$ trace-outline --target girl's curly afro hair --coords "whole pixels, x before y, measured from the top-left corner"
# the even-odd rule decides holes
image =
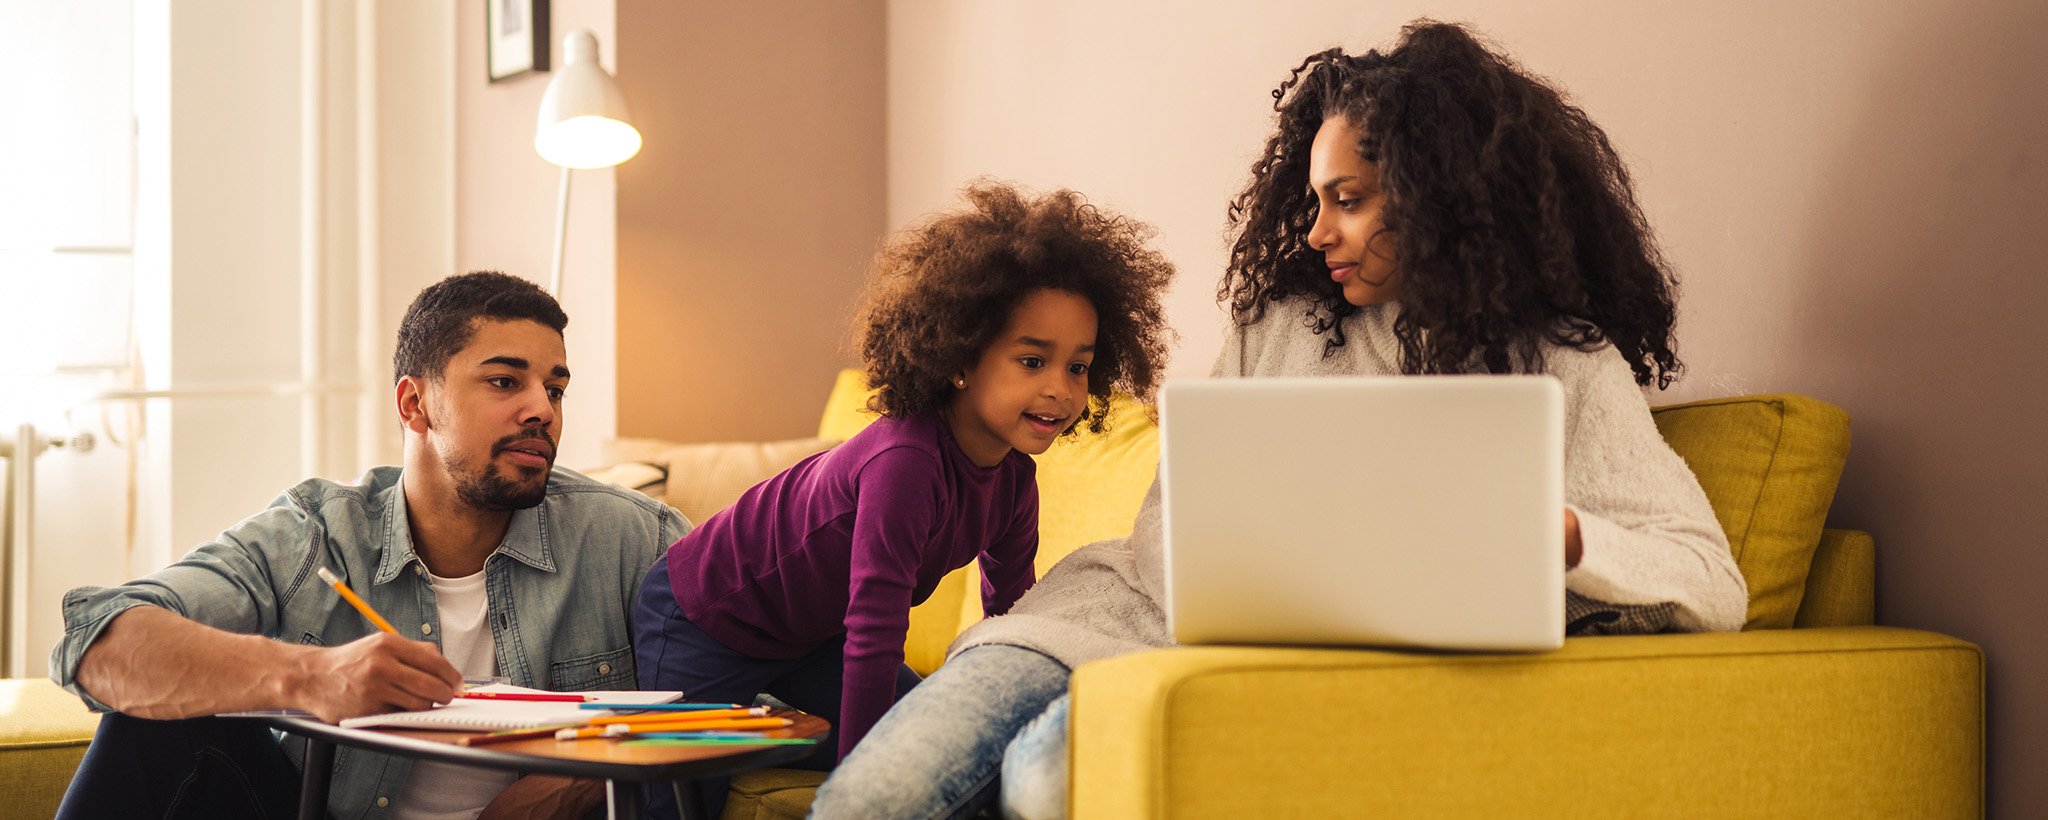
[[[867,381],[875,391],[868,408],[890,418],[936,413],[953,399],[952,374],[971,369],[1027,296],[1043,288],[1067,291],[1085,298],[1096,311],[1099,326],[1082,422],[1091,432],[1103,432],[1108,399],[1115,390],[1149,401],[1162,375],[1171,334],[1159,299],[1176,272],[1170,262],[1145,244],[1155,231],[1144,223],[1091,206],[1078,193],[1063,189],[1033,198],[1009,184],[983,179],[969,185],[963,193],[969,207],[936,215],[895,235],[878,254],[856,325],[859,351],[867,363]]]
[[[1405,27],[1395,48],[1352,56],[1337,48],[1308,56],[1273,93],[1279,123],[1229,212],[1236,238],[1218,295],[1240,325],[1256,320],[1269,304],[1300,295],[1312,302],[1304,323],[1316,333],[1328,333],[1327,349],[1345,344],[1340,319],[1357,311],[1330,278],[1321,255],[1304,242],[1317,214],[1317,200],[1308,190],[1308,155],[1323,119],[1342,115],[1363,132],[1359,154],[1377,165],[1389,196],[1382,220],[1393,241],[1403,289],[1394,330],[1402,348],[1402,369],[1408,373],[1531,372],[1540,369],[1539,345],[1544,342],[1590,350],[1612,343],[1629,363],[1639,384],[1668,386],[1680,367],[1674,352],[1675,286],[1632,191],[1630,176],[1604,132],[1562,94],[1491,50],[1461,26],[1422,20]]]

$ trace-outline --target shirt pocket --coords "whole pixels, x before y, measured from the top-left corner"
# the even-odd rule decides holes
[[[632,647],[627,647],[584,657],[553,662],[550,668],[550,688],[555,691],[632,690],[638,689],[633,660]]]

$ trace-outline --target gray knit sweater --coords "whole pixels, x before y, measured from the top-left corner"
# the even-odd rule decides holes
[[[1695,476],[1655,430],[1644,394],[1621,355],[1610,347],[1588,353],[1563,346],[1545,349],[1545,371],[1561,380],[1565,401],[1565,498],[1579,519],[1583,545],[1582,562],[1566,573],[1568,633],[1585,634],[1739,630],[1744,623],[1747,592],[1724,535]],[[1058,563],[1005,615],[984,620],[962,633],[950,653],[988,643],[1035,649],[1071,667],[1095,659],[1172,644],[1161,605],[1164,583],[1160,490],[1156,479],[1141,507],[1131,536],[1085,545]],[[1211,377],[1349,376],[1399,374],[1399,346],[1392,330],[1398,304],[1370,305],[1343,321],[1347,343],[1324,357],[1325,339],[1304,327],[1305,302],[1287,301],[1269,306],[1260,322],[1229,331]]]

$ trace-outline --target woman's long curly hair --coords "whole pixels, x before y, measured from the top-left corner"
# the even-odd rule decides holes
[[[1159,299],[1176,271],[1163,255],[1145,245],[1155,231],[1144,223],[1099,209],[1065,188],[1032,199],[1005,183],[982,179],[965,188],[966,209],[938,214],[898,234],[878,253],[855,327],[873,393],[868,408],[892,419],[937,412],[954,398],[953,374],[972,369],[1028,295],[1043,289],[1065,290],[1086,299],[1096,311],[1098,326],[1082,423],[1069,428],[1103,432],[1109,399],[1115,390],[1149,401],[1164,372],[1168,343],[1173,337]]]
[[[1407,25],[1394,49],[1353,56],[1335,48],[1310,56],[1273,92],[1279,126],[1228,213],[1235,243],[1218,294],[1240,326],[1259,320],[1269,304],[1297,295],[1312,301],[1304,325],[1327,337],[1325,353],[1346,343],[1340,320],[1358,311],[1330,278],[1322,255],[1304,241],[1319,211],[1308,177],[1310,145],[1326,117],[1342,116],[1361,130],[1360,156],[1376,165],[1388,195],[1381,219],[1393,242],[1402,291],[1395,327],[1404,373],[1541,372],[1543,341],[1590,351],[1611,343],[1629,363],[1639,384],[1667,387],[1681,368],[1673,350],[1676,286],[1633,194],[1629,174],[1604,132],[1562,94],[1488,48],[1461,26],[1423,20]]]

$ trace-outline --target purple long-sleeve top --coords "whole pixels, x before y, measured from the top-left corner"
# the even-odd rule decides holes
[[[839,743],[842,758],[893,704],[911,607],[927,599],[947,573],[980,559],[984,608],[989,615],[1003,614],[1034,581],[1038,507],[1034,460],[1014,450],[994,467],[982,468],[970,461],[940,419],[921,417],[877,420],[851,439],[751,488],[731,507],[716,514],[679,540],[666,554],[670,578],[680,610],[699,629],[734,650],[759,658],[799,658],[842,631],[846,634]]]

